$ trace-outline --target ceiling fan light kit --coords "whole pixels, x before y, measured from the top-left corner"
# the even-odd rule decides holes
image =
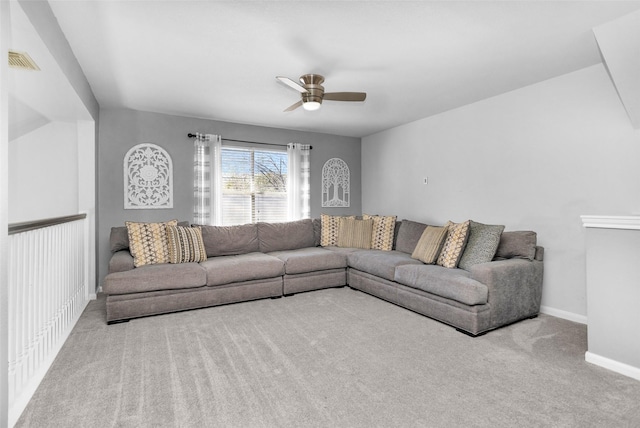
[[[299,78],[302,85],[286,77],[277,76],[276,79],[301,93],[301,100],[284,110],[285,112],[294,110],[301,106],[308,111],[313,111],[317,110],[321,107],[323,99],[335,101],[364,101],[366,98],[366,93],[358,92],[345,92],[325,93],[322,84],[324,81],[324,77],[317,74],[305,74]]]
[[[308,111],[314,111],[320,109],[321,105],[321,101],[304,101],[303,104],[303,108]]]

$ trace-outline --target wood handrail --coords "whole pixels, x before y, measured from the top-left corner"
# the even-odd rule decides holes
[[[9,224],[8,229],[8,234],[11,235],[15,234],[47,227],[51,226],[75,221],[84,219],[88,216],[84,213],[78,214],[45,219]]]

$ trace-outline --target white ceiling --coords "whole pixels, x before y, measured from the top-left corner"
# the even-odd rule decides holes
[[[234,122],[360,137],[474,102],[602,62],[591,28],[640,8],[640,1],[308,1],[69,1],[50,0],[50,4],[102,108],[125,108]],[[325,91],[364,91],[369,95],[364,103],[325,102],[321,110],[309,113],[301,108],[285,114],[282,110],[300,99],[298,93],[275,80],[280,74],[295,79],[306,72],[325,75]]]
[[[24,12],[18,7],[11,7],[11,21],[10,49],[28,53],[35,61],[40,70],[36,71],[12,68],[8,69],[9,94],[8,99],[9,139],[11,141],[51,121],[65,121],[91,118],[64,73],[60,68]]]

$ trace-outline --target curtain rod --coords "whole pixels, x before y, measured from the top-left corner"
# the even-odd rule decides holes
[[[232,139],[222,138],[223,141],[234,142],[245,143],[263,145],[278,146],[282,146],[286,147],[288,145],[286,144],[279,144],[271,143],[259,142],[243,140]],[[188,134],[188,138],[195,138],[197,134],[189,133]],[[313,149],[312,145],[308,148]]]

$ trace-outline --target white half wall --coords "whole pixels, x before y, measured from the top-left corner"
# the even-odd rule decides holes
[[[545,269],[542,305],[552,312],[574,314],[573,319],[586,318],[585,233],[579,216],[584,213],[629,214],[640,210],[640,132],[633,129],[604,67],[600,64],[591,67],[366,137],[362,140],[362,204],[364,213],[390,214],[431,224],[443,224],[448,220],[459,222],[469,219],[484,223],[505,225],[507,230],[535,230],[538,234],[538,244],[545,247]]]

